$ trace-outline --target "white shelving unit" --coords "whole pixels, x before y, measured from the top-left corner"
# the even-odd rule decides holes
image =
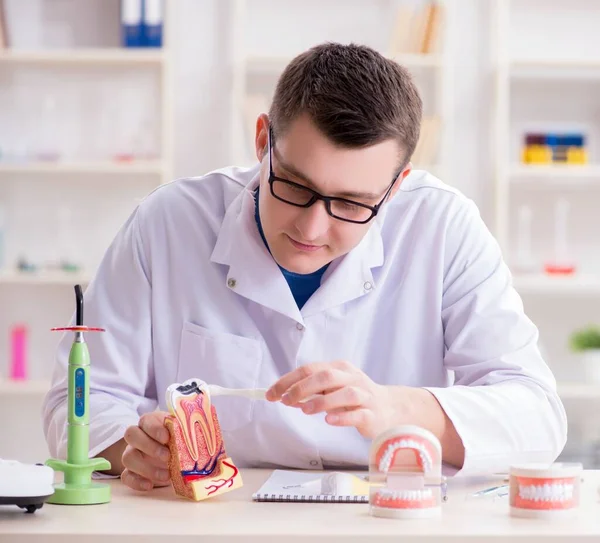
[[[0,206],[4,195],[15,196],[22,183],[27,182],[41,190],[69,194],[75,192],[78,198],[84,198],[82,190],[91,190],[92,199],[97,194],[106,198],[104,204],[119,203],[121,214],[133,209],[134,201],[158,185],[171,181],[173,176],[173,69],[172,34],[175,0],[164,0],[163,45],[159,48],[124,48],[113,42],[105,46],[43,47],[19,47],[0,49],[0,72],[16,74],[13,78],[2,78],[0,85],[21,80],[21,74],[52,73],[69,74],[62,84],[68,85],[82,73],[103,77],[109,82],[113,74],[135,73],[139,70],[150,75],[159,88],[144,88],[146,79],[140,79],[141,91],[147,90],[157,97],[157,109],[146,113],[156,120],[158,155],[150,158],[138,157],[123,160],[71,158],[50,161],[3,159],[0,152],[0,192]],[[86,266],[82,272],[48,271],[21,272],[13,267],[13,262],[6,262],[7,266],[0,270],[0,298],[2,333],[8,338],[8,331],[4,327],[13,322],[31,322],[27,348],[30,379],[23,382],[8,381],[9,344],[0,354],[0,399],[44,394],[48,390],[54,352],[49,347],[59,337],[50,334],[48,324],[65,325],[72,308],[72,288],[76,283],[86,287],[95,271]],[[94,246],[90,250],[98,261],[106,248],[94,238]],[[96,202],[78,200],[76,211],[84,212],[93,207]],[[119,17],[119,1],[103,5],[101,9],[112,9],[115,16]],[[124,195],[134,192],[129,204],[119,202],[122,187]],[[8,231],[8,236],[26,236],[27,232]],[[102,228],[95,223],[82,225],[84,229]],[[29,6],[12,3],[26,13]],[[0,108],[12,106],[4,102]],[[76,10],[86,9],[74,4]],[[37,0],[40,5],[49,0]],[[120,26],[118,18],[113,23]]]
[[[514,206],[521,190],[538,191],[541,196],[550,193],[556,197],[576,191],[597,190],[600,198],[600,160],[595,148],[594,133],[587,139],[592,141],[589,163],[581,165],[561,164],[527,164],[521,163],[516,151],[522,142],[514,140],[523,136],[514,125],[513,110],[519,83],[524,81],[531,85],[536,85],[541,95],[546,94],[553,85],[571,84],[588,80],[600,79],[600,58],[555,56],[531,58],[527,55],[517,56],[511,52],[511,21],[516,10],[527,9],[527,5],[533,5],[531,1],[519,2],[512,0],[494,0],[491,24],[493,31],[493,60],[495,67],[495,102],[494,115],[495,133],[493,155],[495,163],[494,233],[511,265],[515,264],[514,235],[516,227],[514,219]],[[543,273],[522,276],[515,270],[515,285],[521,290],[549,295],[570,293],[600,295],[600,269],[576,273],[573,277],[550,276]],[[538,120],[541,106],[532,100],[531,109],[535,119],[531,123],[533,131],[542,124]],[[555,123],[559,128],[569,123],[562,115]],[[538,12],[539,20],[544,20],[546,12]],[[575,239],[577,235],[570,233],[570,242]],[[571,209],[571,216],[577,214],[577,209]],[[552,237],[553,231],[548,229],[547,235]],[[554,39],[547,34],[548,41]],[[553,228],[552,221],[547,227]],[[552,1],[547,7],[552,8]]]
[[[559,0],[494,0],[491,16],[493,66],[495,71],[493,120],[494,132],[492,156],[494,160],[494,233],[513,272],[513,284],[523,299],[526,311],[540,329],[540,345],[557,379],[559,394],[565,403],[569,425],[569,442],[564,453],[595,467],[598,460],[585,453],[597,442],[600,431],[588,416],[600,400],[600,384],[584,382],[578,360],[569,347],[569,336],[575,329],[600,321],[600,262],[593,257],[600,254],[598,212],[591,202],[600,201],[600,158],[596,114],[599,94],[589,90],[600,83],[600,56],[595,48],[585,44],[595,33],[592,23],[600,14],[597,3],[574,0],[567,5]],[[520,154],[525,132],[557,132],[584,131],[589,159],[588,164],[523,164]],[[567,246],[577,270],[572,275],[549,275],[544,270],[544,264],[553,257],[555,234],[555,205],[559,198],[568,201]],[[531,251],[533,270],[526,272],[519,261],[518,231],[519,216],[531,221]]]
[[[231,53],[232,80],[231,91],[230,162],[242,166],[249,166],[257,162],[250,145],[253,137],[253,130],[250,126],[249,115],[254,118],[261,112],[267,112],[277,78],[296,54],[313,45],[327,41],[366,43],[375,47],[383,54],[397,61],[412,72],[424,95],[425,104],[441,121],[437,134],[437,159],[428,164],[415,164],[415,168],[427,170],[452,184],[451,165],[454,120],[453,107],[453,32],[456,7],[454,1],[442,0],[436,2],[442,7],[442,19],[439,52],[426,54],[412,53],[392,53],[387,48],[392,36],[381,37],[389,24],[392,32],[396,29],[389,22],[396,20],[396,10],[403,4],[416,5],[405,0],[394,2],[374,2],[369,8],[376,12],[378,7],[387,11],[387,17],[383,16],[377,26],[381,30],[378,36],[363,36],[349,31],[343,36],[321,35],[317,29],[311,34],[306,30],[309,37],[290,54],[266,55],[254,52],[248,41],[249,16],[256,16],[261,7],[254,2],[250,8],[248,0],[228,0],[229,27],[232,38]],[[248,80],[255,78],[268,79],[267,89],[263,89],[260,103],[249,105],[248,99],[252,94]],[[296,32],[294,19],[289,17],[290,30]],[[268,7],[263,6],[267,16],[272,16]],[[293,9],[311,9],[298,4]],[[386,45],[378,48],[375,41]],[[363,29],[369,27],[365,22]]]

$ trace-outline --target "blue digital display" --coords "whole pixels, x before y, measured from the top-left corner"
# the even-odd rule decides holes
[[[82,368],[78,368],[75,372],[75,416],[80,417],[84,416],[85,410],[85,400],[84,396],[85,384],[85,373]]]

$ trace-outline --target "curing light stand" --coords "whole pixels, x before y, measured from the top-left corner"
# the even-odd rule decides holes
[[[89,459],[89,384],[90,356],[83,332],[92,331],[104,332],[103,328],[91,328],[83,325],[83,296],[81,286],[75,285],[76,303],[76,326],[65,328],[53,328],[52,331],[72,331],[76,334],[69,354],[68,373],[68,433],[67,460],[50,459],[45,463],[54,470],[64,472],[64,482],[54,484],[55,492],[46,502],[54,504],[75,505],[108,503],[111,498],[110,485],[92,482],[92,472],[111,469],[110,462],[103,458]]]

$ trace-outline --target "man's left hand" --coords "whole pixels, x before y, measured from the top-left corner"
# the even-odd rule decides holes
[[[283,376],[267,391],[266,398],[270,401],[282,401],[285,405],[302,409],[303,413],[312,414],[326,412],[326,423],[337,426],[354,426],[364,437],[372,439],[391,426],[394,416],[394,411],[391,401],[390,388],[373,382],[365,373],[348,362],[343,360],[331,362],[307,364],[296,369]]]

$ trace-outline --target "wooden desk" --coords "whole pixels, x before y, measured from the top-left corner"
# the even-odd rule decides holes
[[[177,498],[169,486],[146,494],[139,494],[124,487],[119,480],[110,481],[113,488],[112,503],[90,506],[59,506],[47,504],[32,516],[15,507],[0,507],[0,543],[40,543],[109,542],[113,543],[202,542],[286,543],[327,541],[332,542],[381,542],[416,541],[423,543],[446,541],[486,541],[518,543],[569,542],[576,538],[600,542],[600,501],[597,491],[600,484],[600,471],[585,471],[582,486],[582,500],[576,521],[547,521],[513,518],[508,515],[508,497],[467,499],[468,493],[490,486],[486,483],[467,486],[451,481],[448,492],[449,500],[444,504],[442,518],[437,520],[396,520],[370,517],[368,504],[282,503],[251,502],[251,495],[269,477],[269,470],[241,470],[245,487],[205,502],[195,503]]]

